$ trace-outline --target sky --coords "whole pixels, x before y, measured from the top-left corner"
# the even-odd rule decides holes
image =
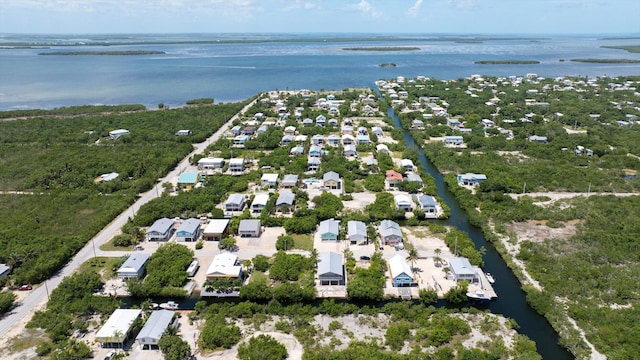
[[[0,0],[0,33],[84,34],[115,33],[363,33],[484,34],[619,34],[640,33],[640,0],[246,0]]]

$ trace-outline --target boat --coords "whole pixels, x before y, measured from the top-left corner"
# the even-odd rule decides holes
[[[177,310],[179,306],[179,304],[173,301],[169,301],[165,303],[161,303],[159,306],[160,308],[168,310]]]
[[[466,293],[467,297],[471,300],[482,301],[486,301],[491,300],[491,297],[487,295],[484,291],[478,290],[476,291],[470,291]]]
[[[495,283],[495,279],[493,277],[491,273],[487,272],[486,271],[485,275],[487,279],[490,284],[494,284]]]

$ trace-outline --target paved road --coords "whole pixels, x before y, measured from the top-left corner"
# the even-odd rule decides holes
[[[57,287],[63,278],[72,274],[85,262],[100,252],[99,247],[108,241],[119,232],[121,228],[139,209],[143,205],[157,197],[163,192],[162,183],[167,182],[178,176],[183,169],[189,166],[189,158],[196,154],[202,153],[208,146],[219,139],[229,128],[234,120],[238,118],[240,114],[245,112],[258,100],[254,100],[242,109],[240,113],[235,115],[208,139],[194,146],[194,150],[189,154],[170,172],[149,191],[141,195],[136,202],[117,217],[80,250],[66,266],[40,286],[31,291],[10,313],[0,320],[0,337],[4,336],[14,325],[34,310],[35,307],[43,301],[48,299],[48,294]]]

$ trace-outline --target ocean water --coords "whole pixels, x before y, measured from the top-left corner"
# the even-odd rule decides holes
[[[409,78],[421,75],[443,79],[454,79],[476,74],[498,76],[521,75],[532,73],[547,77],[565,76],[640,75],[640,64],[600,64],[570,62],[571,58],[617,58],[640,59],[640,55],[621,50],[601,48],[602,45],[638,45],[640,36],[625,35],[614,39],[600,36],[490,37],[423,35],[345,34],[208,34],[154,35],[0,35],[0,110],[42,108],[90,104],[120,104],[139,103],[154,108],[160,103],[172,106],[182,106],[189,99],[211,97],[220,102],[243,100],[260,92],[276,89],[292,89],[333,90],[351,87],[372,87],[375,80],[404,76]],[[99,56],[40,56],[42,52],[69,51],[112,51],[117,50],[153,50],[166,52],[161,55]],[[495,59],[539,60],[539,65],[475,65],[474,61]],[[353,51],[344,49],[352,47],[392,47],[418,47],[416,51]],[[395,63],[397,67],[379,67],[383,63]]]

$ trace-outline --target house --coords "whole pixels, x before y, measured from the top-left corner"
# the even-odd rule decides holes
[[[255,196],[251,205],[251,212],[254,213],[259,213],[265,208],[267,203],[269,199],[269,194],[263,193],[262,193]]]
[[[9,275],[11,271],[11,268],[5,264],[0,264],[0,279],[1,279]]]
[[[94,178],[94,183],[103,183],[105,182],[114,180],[118,178],[119,177],[119,173],[113,172],[109,173],[102,174],[95,179]]]
[[[413,204],[409,196],[402,194],[395,194],[394,197],[395,206],[397,210],[402,210],[406,212],[414,211],[413,210]]]
[[[320,158],[322,154],[322,150],[320,146],[316,145],[311,145],[309,149],[309,157],[313,157]]]
[[[445,136],[444,138],[444,142],[446,146],[459,146],[463,145],[463,137],[461,136]]]
[[[320,146],[320,145],[324,145],[325,141],[325,140],[324,136],[320,134],[317,134],[312,136],[312,144]]]
[[[290,153],[290,155],[295,156],[301,155],[304,154],[304,148],[302,145],[298,145],[291,148]]]
[[[454,257],[449,260],[450,275],[457,281],[466,280],[470,282],[474,282],[477,281],[478,277],[472,266],[467,258],[459,257]]]
[[[158,348],[158,342],[168,328],[177,325],[174,321],[175,312],[173,311],[163,309],[159,310],[153,311],[145,323],[144,327],[141,329],[136,338],[141,349],[154,349]]]
[[[228,219],[212,219],[205,228],[203,232],[203,239],[207,241],[220,241],[224,235],[228,233],[228,227],[230,220]]]
[[[420,207],[420,209],[424,211],[426,215],[430,214],[435,215],[437,211],[437,202],[435,198],[433,196],[429,195],[422,195],[418,196],[418,203]]]
[[[188,136],[192,135],[192,134],[191,130],[179,130],[174,134],[177,136]]]
[[[176,232],[176,241],[182,242],[185,241],[195,241],[198,239],[201,225],[199,220],[194,218],[190,218],[182,222],[180,226]]]
[[[338,126],[338,120],[334,118],[332,118],[328,120],[328,125],[331,126]]]
[[[342,144],[345,145],[351,145],[355,144],[355,139],[352,135],[348,134],[344,134],[346,135],[342,135]]]
[[[413,171],[415,167],[411,159],[401,159],[400,164],[401,162],[401,167],[406,171]]]
[[[288,135],[294,135],[296,131],[296,127],[294,126],[286,126],[284,130],[284,133]]]
[[[414,129],[424,129],[424,123],[423,121],[418,119],[414,119],[413,121],[412,119],[411,128]]]
[[[224,207],[225,211],[241,211],[244,209],[245,203],[245,195],[237,193],[231,194],[224,203]]]
[[[345,145],[343,148],[343,155],[346,157],[356,157],[358,156],[357,149],[355,145]]]
[[[214,169],[223,168],[225,162],[223,158],[210,158],[206,157],[208,158],[202,158],[198,160],[198,169],[201,170],[209,170]]]
[[[316,126],[321,127],[325,127],[326,123],[326,117],[323,115],[318,115],[315,120],[316,124]]]
[[[368,129],[365,127],[359,126],[356,131],[356,135],[368,135]]]
[[[408,173],[406,177],[406,181],[411,182],[417,182],[420,186],[421,187],[423,186],[423,182],[421,178],[418,174],[412,173]]]
[[[363,162],[366,168],[373,173],[377,173],[378,171],[378,160],[372,157],[368,157],[363,159]]]
[[[253,119],[257,121],[262,119],[264,117],[264,113],[260,112],[256,112],[258,113],[255,113]]]
[[[207,280],[213,280],[223,278],[231,279],[242,278],[242,267],[238,263],[238,259],[237,255],[227,252],[215,256],[206,273]],[[254,221],[252,220],[242,220],[245,221]]]
[[[184,189],[188,190],[193,188],[200,180],[200,173],[196,172],[183,172],[179,177],[178,182],[177,180],[177,185],[180,189]]]
[[[399,226],[396,222],[389,220],[382,220],[378,228],[378,232],[382,241],[386,245],[397,245],[403,241],[403,236]]]
[[[401,287],[412,286],[414,283],[414,276],[412,271],[404,256],[400,253],[396,253],[393,257],[388,260],[388,266],[392,281],[393,287]]]
[[[343,264],[344,260],[343,254],[329,251],[330,252],[322,252],[318,254],[317,267],[317,274],[320,285],[345,285],[344,268]]]
[[[448,118],[447,121],[447,126],[448,126],[453,129],[455,129],[461,127],[462,123],[457,119],[453,118]]]
[[[243,129],[242,130],[241,134],[249,137],[255,134],[256,130],[255,127],[251,126],[248,126]]]
[[[346,237],[352,244],[361,243],[367,243],[368,238],[367,235],[367,227],[364,222],[351,220],[347,224],[347,233]]]
[[[240,221],[238,229],[238,234],[242,237],[260,237],[261,233],[261,225],[260,220],[256,219],[245,219]]]
[[[320,158],[316,157],[308,157],[307,166],[308,164],[308,171],[316,171],[319,169],[320,165]]]
[[[286,174],[280,184],[281,187],[287,189],[297,186],[299,177],[297,174]]]
[[[318,232],[322,241],[337,241],[339,236],[339,221],[332,219],[326,219],[328,220],[321,221],[318,227]]]
[[[323,185],[325,188],[334,189],[341,189],[341,184],[340,175],[335,172],[331,171],[326,173],[323,176]]]
[[[232,135],[236,136],[241,134],[241,126],[237,125],[239,126],[234,126],[230,131]]]
[[[228,167],[229,172],[234,173],[243,173],[245,169],[245,163],[243,158],[231,158],[229,162],[229,169]]]
[[[276,173],[266,173],[262,175],[261,180],[261,185],[264,187],[274,188],[278,186],[278,181],[279,175]]]
[[[118,129],[109,132],[109,137],[114,140],[115,140],[125,135],[129,135],[130,134],[129,130],[123,129]]]
[[[293,208],[294,203],[295,199],[295,194],[291,192],[283,192],[281,193],[280,193],[276,201],[275,207],[278,210],[285,212],[285,210],[291,211]]]
[[[120,267],[117,271],[118,278],[126,280],[132,278],[142,278],[144,274],[147,263],[151,255],[145,253],[135,252],[127,258],[127,259]]]
[[[548,143],[548,138],[544,136],[531,135],[533,136],[529,136],[528,140],[531,142],[533,142],[544,143],[544,144]]]
[[[285,146],[290,144],[290,143],[294,141],[294,136],[289,134],[285,134],[281,139],[281,145]]]
[[[349,125],[344,125],[342,126],[341,127],[341,133],[344,135],[353,135],[354,129],[353,131],[353,126]]]
[[[458,174],[457,177],[458,184],[460,185],[475,186],[487,179],[486,175],[482,174],[466,173],[464,174]]]
[[[265,133],[268,129],[268,126],[264,124],[262,125],[256,130],[256,134],[260,135],[261,134]]]
[[[308,137],[307,135],[299,134],[295,136],[294,141],[299,144],[303,143],[307,141]]]
[[[375,126],[373,127],[372,128],[372,133],[377,136],[379,137],[383,136],[383,131],[381,127]]]
[[[148,241],[167,241],[173,234],[174,220],[166,218],[162,218],[155,221],[153,225],[147,229],[146,236]]]
[[[383,153],[390,154],[390,151],[387,145],[385,144],[377,144],[376,147],[376,152],[379,153]]]
[[[403,175],[399,173],[394,170],[391,169],[386,171],[385,176],[386,174],[386,180],[389,186],[391,187],[395,187],[399,182],[403,181]]]
[[[312,119],[309,118],[305,118],[304,120],[303,118],[302,125],[306,127],[306,126],[310,126],[314,123]]]
[[[369,137],[369,135],[357,135],[356,137],[356,141],[358,145],[367,145],[371,143],[371,141]]]
[[[116,309],[109,318],[95,335],[95,340],[99,342],[103,348],[118,348],[123,349],[130,342],[132,335],[131,331],[133,323],[138,319],[142,311],[141,309]]]
[[[335,147],[339,146],[340,142],[341,142],[341,138],[340,136],[335,134],[332,134],[327,137],[327,141],[328,145]]]
[[[242,146],[249,140],[249,136],[242,134],[243,135],[238,135],[234,137],[233,142],[234,145],[242,145]]]

